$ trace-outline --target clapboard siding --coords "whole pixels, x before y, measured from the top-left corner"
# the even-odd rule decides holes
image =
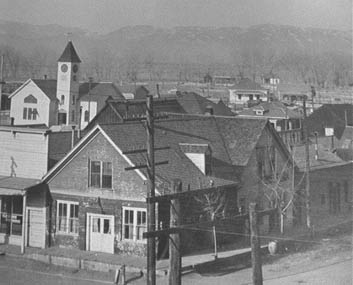
[[[40,179],[46,173],[48,164],[48,137],[41,133],[27,133],[7,131],[0,131],[0,175],[8,176],[15,175],[18,177]]]
[[[11,102],[10,117],[14,118],[14,125],[43,124],[49,126],[49,123],[54,121],[54,119],[48,116],[54,116],[55,119],[55,113],[50,113],[50,100],[36,84],[31,80],[27,85],[23,87],[20,91],[11,98]],[[36,120],[23,119],[23,109],[26,108],[36,108],[38,113]],[[24,103],[24,99],[31,94],[37,99],[37,103]]]

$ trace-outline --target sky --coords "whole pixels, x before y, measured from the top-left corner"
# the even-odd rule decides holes
[[[346,0],[32,0],[28,1],[22,0],[0,0],[0,19],[41,25],[50,24],[57,24],[67,27],[73,27],[82,28],[90,32],[107,33],[128,25],[152,25],[158,27],[191,26],[214,26],[218,27],[229,26],[247,27],[252,25],[265,24],[275,24],[290,25],[302,27],[312,27],[345,30],[352,30],[352,0]]]

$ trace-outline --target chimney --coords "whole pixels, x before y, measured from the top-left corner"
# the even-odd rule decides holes
[[[205,115],[210,115],[210,116],[214,115],[214,111],[212,106],[208,105],[207,107],[206,105]]]

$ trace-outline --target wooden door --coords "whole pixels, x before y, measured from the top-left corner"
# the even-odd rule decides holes
[[[89,251],[97,251],[101,252],[114,253],[114,217],[108,215],[88,214],[89,219],[89,226],[88,230],[89,238]]]
[[[45,210],[41,208],[28,208],[28,222],[27,220],[28,228],[28,246],[33,247],[37,247],[44,248],[45,246]]]

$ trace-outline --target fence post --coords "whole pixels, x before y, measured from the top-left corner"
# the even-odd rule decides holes
[[[181,285],[181,258],[180,237],[180,233],[176,233],[174,234],[170,234],[169,247],[169,285]],[[180,201],[178,197],[177,199],[171,200],[170,211],[170,227],[176,227],[180,225]],[[180,193],[182,190],[182,185],[180,180],[174,180],[172,183],[172,189],[173,193]]]
[[[251,232],[250,236],[251,240],[251,251],[252,271],[253,271],[252,275],[253,285],[262,285],[263,283],[262,273],[261,260],[261,255],[260,240],[258,234],[257,216],[256,209],[256,203],[250,203],[249,207],[249,211],[250,227]]]

